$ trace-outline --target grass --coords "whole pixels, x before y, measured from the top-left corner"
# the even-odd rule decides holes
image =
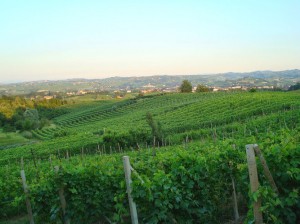
[[[95,94],[89,94],[72,96],[65,99],[69,102],[69,103],[71,106],[74,101],[76,104],[89,103],[99,101],[107,100],[111,101],[112,100],[121,100],[115,98],[114,94],[99,94],[93,93]],[[126,93],[124,97],[122,97],[123,101],[125,99],[129,99],[133,98],[138,94],[136,93]]]
[[[21,134],[13,132],[5,133],[0,129],[0,146],[8,145],[13,144],[24,143],[29,141],[28,139],[24,138]]]
[[[65,99],[70,102],[69,103],[73,102],[74,101],[77,103],[75,104],[89,102],[93,101],[104,100],[110,100],[112,99],[111,95],[89,94],[87,94],[85,95],[72,96]]]

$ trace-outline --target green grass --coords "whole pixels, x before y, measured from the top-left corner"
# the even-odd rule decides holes
[[[2,146],[14,144],[25,143],[29,141],[28,139],[24,138],[21,134],[13,132],[5,133],[2,132],[2,129],[0,132],[0,146]]]
[[[76,105],[77,104],[88,103],[100,101],[114,100],[114,94],[99,94],[93,93],[95,94],[88,94],[76,96],[71,96],[65,99],[71,104],[71,106],[74,101]],[[126,93],[124,97],[121,100],[134,98],[137,94],[135,93]]]
[[[85,95],[73,96],[66,98],[69,103],[72,103],[74,100],[76,104],[78,104],[83,103],[96,101],[103,100],[111,100],[112,98],[112,96],[110,95],[91,94],[87,94]]]

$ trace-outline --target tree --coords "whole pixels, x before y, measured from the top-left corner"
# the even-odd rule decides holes
[[[26,109],[23,115],[25,119],[26,118],[27,118],[34,121],[37,120],[39,120],[39,117],[38,110],[34,109]]]
[[[179,87],[180,91],[180,92],[185,93],[193,92],[192,91],[192,86],[191,82],[187,80],[183,80],[181,86]]]
[[[3,115],[0,111],[0,127],[4,125],[6,123],[7,119],[4,114]]]
[[[299,90],[300,88],[300,82],[299,82],[294,85],[290,86],[288,90],[291,91],[295,90]]]
[[[6,123],[3,127],[3,131],[6,132],[12,132],[16,131],[15,127],[8,123]]]
[[[156,122],[153,118],[152,114],[149,112],[147,112],[146,116],[146,120],[151,129],[153,138],[154,137],[154,135],[159,142],[162,138],[162,130],[160,122]]]
[[[137,97],[138,98],[140,98],[144,96],[144,93],[141,91],[140,91]]]
[[[196,92],[199,92],[197,93],[202,92],[209,92],[209,88],[207,86],[200,84],[198,84],[196,90]]]

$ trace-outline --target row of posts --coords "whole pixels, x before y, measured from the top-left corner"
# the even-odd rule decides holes
[[[250,181],[251,191],[253,193],[257,191],[259,187],[258,176],[255,154],[258,156],[262,165],[264,174],[271,186],[274,191],[278,194],[278,190],[274,180],[270,172],[265,159],[260,149],[257,144],[250,144],[246,146],[247,161]],[[137,211],[136,204],[133,199],[132,194],[132,189],[131,185],[132,181],[131,176],[133,169],[130,164],[129,156],[123,156],[123,162],[126,184],[132,224],[138,224],[138,216]],[[21,175],[22,183],[24,191],[26,198],[26,205],[28,213],[30,224],[34,224],[33,214],[30,201],[30,197],[25,175],[23,157],[21,160]],[[258,200],[254,202],[253,207],[254,218],[256,224],[263,224],[263,218],[261,210],[261,200],[259,197]],[[63,215],[64,220],[64,224],[70,224],[70,220],[66,217],[66,201],[64,195],[64,191],[63,187],[59,187],[59,196],[61,204]],[[236,190],[234,180],[232,176],[233,197],[234,213],[236,223],[238,222],[239,218]],[[54,168],[57,173],[59,172],[59,167],[55,166]]]
[[[28,186],[26,182],[26,178],[24,169],[24,165],[23,158],[21,158],[21,176],[23,188],[25,194],[26,206],[28,214],[28,216],[30,224],[34,224],[34,221],[32,209],[30,201],[30,196]],[[64,224],[70,224],[70,220],[68,218],[66,214],[66,201],[64,195],[64,189],[62,185],[59,189],[59,196],[61,204],[63,214]],[[58,174],[59,170],[59,166],[55,166],[54,169],[57,174]]]
[[[255,154],[259,157],[263,170],[265,176],[269,182],[273,190],[278,194],[278,189],[268,167],[265,159],[260,149],[257,144],[250,144],[246,146],[247,162],[249,174],[251,190],[252,194],[257,191],[259,187],[257,168]],[[131,218],[132,224],[138,224],[138,216],[135,202],[134,202],[131,194],[132,190],[131,185],[132,182],[131,175],[132,168],[130,164],[129,157],[124,155],[123,159],[123,163],[125,174],[128,198],[130,209]],[[254,217],[255,224],[263,224],[263,218],[261,210],[261,200],[259,197],[258,200],[254,203],[253,207]],[[232,181],[233,193],[233,199],[235,222],[238,223],[240,217],[239,216],[235,183],[233,177],[231,177]]]

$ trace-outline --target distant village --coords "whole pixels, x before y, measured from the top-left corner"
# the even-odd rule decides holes
[[[116,77],[102,80],[98,79],[92,80],[85,79],[63,80],[54,81],[48,80],[35,81],[20,83],[14,83],[6,85],[0,85],[0,96],[9,96],[20,95],[33,100],[37,99],[41,100],[62,99],[70,98],[79,96],[90,95],[100,96],[108,98],[122,98],[129,94],[136,95],[149,94],[157,92],[162,93],[168,93],[179,92],[180,82],[185,78],[184,76],[180,78],[173,76],[154,76],[152,77],[148,77],[120,78]],[[214,76],[205,77],[199,76],[190,76],[186,77],[192,83],[192,92],[196,92],[197,86],[199,84],[206,86],[208,90],[212,92],[225,91],[247,91],[251,90],[260,91],[269,91],[288,90],[290,86],[294,85],[300,81],[300,72],[296,71],[295,72],[297,74],[289,78],[284,76],[283,75],[271,78],[262,78],[249,76],[245,76],[241,78]]]
[[[157,92],[166,93],[172,93],[179,92],[179,86],[169,87],[158,87],[150,83],[139,88],[132,89],[128,88],[122,88],[111,91],[107,91],[91,89],[82,89],[75,91],[71,91],[63,92],[59,91],[39,90],[31,97],[32,100],[37,99],[43,99],[47,100],[64,97],[81,96],[88,94],[104,94],[104,93],[112,95],[112,98],[116,98],[121,99],[127,94],[135,93],[140,94],[148,94]],[[273,90],[277,88],[273,86],[257,86],[259,87],[248,86],[236,85],[238,86],[225,87],[207,86],[209,90],[213,92],[224,91],[248,91],[254,88],[258,90]],[[196,86],[193,85],[192,92],[196,92]]]

